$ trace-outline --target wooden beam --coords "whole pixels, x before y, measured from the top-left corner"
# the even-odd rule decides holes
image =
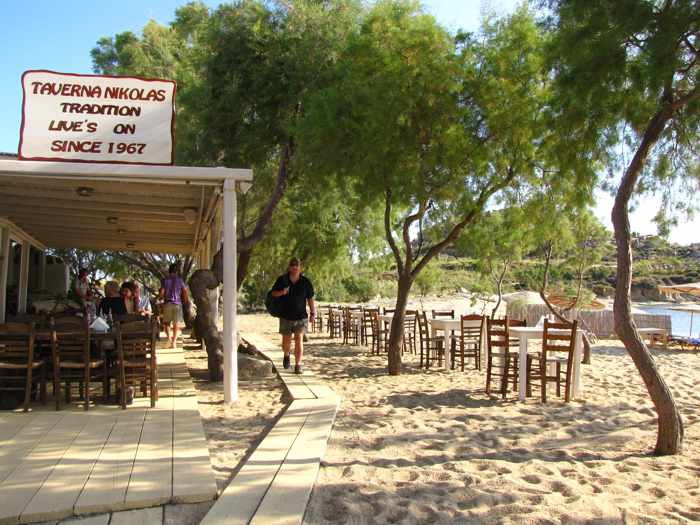
[[[13,187],[0,185],[0,193],[2,201],[10,201],[25,198],[34,200],[38,199],[47,201],[60,200],[70,200],[74,206],[80,206],[87,202],[107,205],[125,203],[141,206],[151,206],[154,202],[159,202],[170,207],[182,209],[190,207],[198,208],[200,199],[198,194],[185,198],[168,195],[165,191],[156,197],[146,195],[142,196],[138,191],[138,185],[133,185],[133,192],[128,194],[116,194],[104,193],[96,190],[90,197],[81,197],[74,191],[77,186],[60,190],[51,190],[21,186]]]
[[[174,207],[162,204],[144,206],[127,203],[120,203],[108,204],[96,202],[89,199],[79,201],[66,199],[54,199],[49,202],[43,202],[39,203],[28,200],[6,199],[4,195],[0,195],[0,206],[13,205],[27,206],[30,205],[46,210],[57,208],[67,209],[71,210],[82,209],[102,212],[106,217],[110,215],[122,213],[147,214],[147,215],[156,216],[160,215],[184,219],[183,211],[181,207]]]
[[[132,212],[119,214],[117,213],[110,215],[109,210],[104,209],[99,210],[79,208],[54,208],[49,205],[47,206],[42,205],[40,209],[29,208],[18,203],[12,204],[4,204],[0,203],[0,216],[13,217],[17,216],[44,217],[54,220],[55,219],[62,220],[62,218],[88,218],[95,221],[102,221],[106,222],[107,217],[117,217],[120,224],[123,221],[128,221],[141,223],[145,222],[164,223],[162,224],[171,223],[180,224],[184,223],[184,218],[182,213],[173,214],[172,216],[164,215],[152,215],[145,213]]]
[[[135,243],[134,248],[126,248],[125,244],[111,241],[93,241],[78,239],[61,239],[54,237],[47,239],[47,246],[54,248],[75,248],[89,250],[129,251],[138,252],[171,253],[170,254],[191,254],[191,244],[157,243],[153,242],[145,243]]]
[[[48,216],[33,217],[28,215],[22,217],[13,215],[12,220],[25,229],[30,230],[55,229],[59,226],[61,229],[76,230],[102,231],[117,234],[119,229],[127,231],[124,235],[128,236],[132,233],[149,233],[154,235],[163,234],[174,234],[188,236],[192,236],[192,226],[187,225],[184,221],[180,223],[161,223],[123,220],[115,224],[109,224],[106,220],[98,221],[91,218],[79,219],[72,218],[70,219],[54,217],[52,221]]]

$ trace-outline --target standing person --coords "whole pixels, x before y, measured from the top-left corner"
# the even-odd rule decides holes
[[[88,278],[88,270],[85,268],[80,268],[73,289],[75,295],[79,300],[84,307],[88,301],[90,301],[92,297],[91,295],[90,286]]]
[[[177,348],[177,341],[179,326],[183,319],[183,315],[182,311],[183,303],[187,303],[189,299],[185,283],[179,274],[177,264],[171,264],[169,268],[169,275],[163,280],[160,292],[160,299],[165,303],[163,308],[162,317],[165,324],[165,332],[171,344],[171,348]]]
[[[283,364],[285,369],[290,369],[291,338],[294,334],[295,350],[295,366],[294,371],[297,375],[302,373],[303,342],[303,336],[308,329],[309,318],[313,324],[316,315],[314,297],[314,290],[311,281],[302,274],[302,266],[298,258],[292,258],[289,263],[288,272],[277,279],[272,289],[272,296],[280,300],[280,309],[279,332],[282,336],[282,344],[284,353]],[[306,307],[307,301],[309,307],[309,317]]]

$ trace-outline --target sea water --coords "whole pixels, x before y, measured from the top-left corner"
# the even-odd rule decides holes
[[[667,315],[671,317],[672,327],[672,334],[678,336],[689,336],[691,328],[691,313],[673,310],[668,306],[656,304],[652,305],[638,304],[634,304],[635,308],[642,310],[650,314],[663,315]],[[696,313],[692,315],[692,335],[695,337],[700,337],[700,313]]]

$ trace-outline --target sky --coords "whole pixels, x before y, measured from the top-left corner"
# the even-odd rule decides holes
[[[184,4],[186,0],[72,0],[2,0],[3,30],[0,34],[0,152],[16,153],[19,139],[22,97],[20,80],[23,72],[29,69],[47,69],[60,72],[92,73],[90,51],[99,38],[128,30],[138,33],[150,18],[164,24],[171,21],[178,6]],[[423,4],[450,30],[463,29],[474,31],[478,29],[482,12],[486,9],[505,14],[511,12],[520,2],[516,0],[424,0]],[[642,199],[630,219],[632,230],[641,234],[656,234],[656,226],[652,221],[659,208],[659,199],[650,195]],[[700,217],[692,221],[681,220],[679,226],[672,230],[670,240],[680,244],[700,243]],[[610,228],[611,197],[599,191],[596,195],[596,215]],[[206,1],[214,8],[220,1]]]

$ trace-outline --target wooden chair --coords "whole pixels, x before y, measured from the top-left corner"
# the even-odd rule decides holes
[[[416,330],[418,311],[416,310],[406,310],[403,324],[404,326],[402,346],[402,353],[407,351],[412,354],[416,354]]]
[[[361,318],[352,315],[362,311],[362,307],[347,307],[344,309],[343,344],[348,344],[348,343],[356,345],[360,343],[361,337]]]
[[[50,317],[49,321],[49,325],[51,329],[68,331],[73,330],[81,330],[85,328],[87,319],[73,315],[71,316]]]
[[[118,382],[120,389],[120,404],[125,410],[127,402],[126,387],[135,385],[139,386],[143,396],[150,394],[151,407],[155,406],[158,396],[157,366],[156,351],[156,327],[153,322],[145,320],[126,323],[117,322],[115,326],[117,345],[117,358]]]
[[[104,402],[107,395],[109,378],[107,372],[107,363],[100,348],[99,355],[93,355],[91,345],[91,339],[87,320],[76,318],[82,323],[77,325],[74,321],[66,322],[70,317],[52,321],[51,336],[52,357],[53,365],[53,386],[56,410],[61,410],[61,402],[60,387],[64,382],[66,403],[71,403],[71,383],[75,381],[79,383],[81,396],[84,401],[84,410],[88,411],[91,398],[91,382],[102,381],[102,397]]]
[[[362,343],[374,349],[375,344],[375,340],[378,336],[379,333],[378,326],[375,326],[374,315],[379,316],[379,308],[367,308],[363,310],[363,314],[361,328]]]
[[[422,311],[417,314],[420,350],[419,365],[422,369],[425,363],[425,369],[430,368],[430,364],[431,360],[437,360],[439,367],[442,363],[442,359],[444,355],[444,350],[442,338],[433,338],[431,332],[426,313]]]
[[[459,344],[461,363],[461,371],[464,371],[465,363],[465,358],[469,357],[473,357],[475,361],[475,370],[481,370],[481,348],[482,334],[485,320],[484,316],[471,314],[473,315],[462,315],[460,318],[460,329]],[[479,322],[477,327],[475,321]],[[455,361],[453,357],[453,366]]]
[[[500,359],[500,371],[501,379],[500,390],[503,398],[505,398],[508,390],[508,385],[511,378],[513,380],[514,390],[517,390],[518,382],[518,351],[511,352],[510,349],[514,344],[509,333],[509,327],[513,326],[507,316],[505,319],[493,319],[487,318],[487,339],[488,343],[487,356],[487,366],[486,393],[490,395],[490,390],[494,365],[494,358]],[[519,326],[522,321],[515,321]]]
[[[343,321],[344,313],[342,308],[338,306],[330,307],[329,314],[329,326],[330,336],[332,339],[339,338],[343,336]]]
[[[7,323],[0,326],[0,391],[24,391],[24,399],[23,408],[24,412],[28,412],[33,389],[38,383],[41,404],[46,404],[46,376],[45,361],[35,355],[35,342],[36,338],[35,327],[33,323]]]
[[[570,402],[572,386],[572,377],[574,362],[573,358],[578,326],[577,320],[571,323],[552,322],[545,318],[541,354],[528,354],[527,368],[528,378],[528,395],[531,395],[531,386],[533,382],[540,387],[542,403],[546,402],[546,386],[549,381],[557,384],[557,396],[561,398],[561,385],[563,376],[565,391],[564,397],[566,403]],[[554,368],[554,375],[548,375],[548,367]],[[532,375],[533,362],[536,366],[537,372]],[[553,334],[552,330],[561,331]]]
[[[382,322],[379,318],[380,312],[379,308],[373,310],[369,310],[369,316],[370,314],[372,328],[371,331],[372,335],[371,340],[371,354],[381,355],[382,350],[386,349],[387,334],[382,329]]]

